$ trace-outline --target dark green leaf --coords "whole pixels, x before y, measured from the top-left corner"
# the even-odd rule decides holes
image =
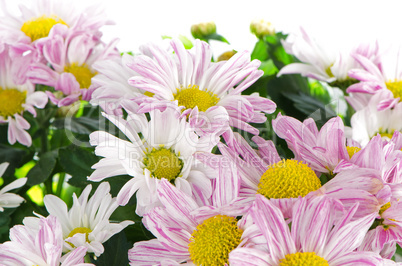
[[[128,250],[133,247],[127,242],[126,234],[123,231],[117,234],[110,238],[107,242],[103,243],[105,250],[103,254],[95,260],[95,259],[91,258],[92,263],[98,266],[123,266],[129,264],[128,255]]]
[[[59,149],[59,164],[63,167],[64,171],[73,177],[67,182],[73,186],[82,187],[92,183],[86,179],[93,171],[91,168],[94,164],[98,162],[99,158],[91,151],[74,145],[72,145],[65,148]]]
[[[212,40],[220,41],[225,43],[230,44],[227,39],[223,37],[223,36],[216,33],[215,33],[205,36],[203,40],[207,41],[208,43],[211,39]]]
[[[59,129],[66,129],[72,132],[80,134],[87,134],[87,135],[99,129],[99,117],[97,118],[93,118],[82,116],[80,117],[75,117],[61,118],[57,119],[53,122],[53,126]]]
[[[0,145],[0,163],[7,162],[9,162],[9,165],[6,171],[3,175],[3,179],[5,177],[14,177],[15,168],[19,168],[20,167],[30,160],[30,158],[34,155],[29,150],[22,148],[24,147],[19,148],[12,146],[1,144]]]
[[[51,176],[56,164],[57,158],[57,151],[52,151],[42,154],[39,160],[33,168],[28,172],[27,177],[28,178],[27,185],[31,186],[39,184],[43,182],[49,178]]]

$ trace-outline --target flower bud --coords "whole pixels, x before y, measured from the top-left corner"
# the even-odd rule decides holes
[[[199,39],[203,39],[207,36],[216,33],[216,26],[214,22],[205,22],[203,23],[195,24],[191,26],[191,33],[194,38]]]
[[[271,23],[266,21],[262,19],[256,19],[252,21],[250,25],[250,30],[257,38],[261,39],[265,36],[267,35],[271,35],[275,34],[275,30]]]
[[[233,56],[237,53],[236,52],[235,50],[230,50],[232,51],[227,51],[223,53],[219,56],[217,61],[224,61],[228,60]]]

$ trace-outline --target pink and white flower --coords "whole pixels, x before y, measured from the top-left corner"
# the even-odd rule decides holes
[[[79,100],[90,101],[92,93],[95,88],[92,83],[91,78],[97,74],[92,65],[96,62],[109,59],[119,58],[119,54],[115,49],[116,40],[106,45],[99,42],[97,36],[83,31],[79,32],[69,32],[66,26],[62,25],[55,25],[49,36],[38,41],[37,46],[44,58],[44,61],[32,63],[28,74],[30,81],[36,84],[42,84],[52,87],[56,90],[55,94],[49,91],[46,92],[52,102],[60,107],[69,105]]]
[[[291,54],[301,61],[301,63],[293,63],[283,67],[278,74],[278,76],[285,74],[298,74],[318,80],[330,83],[337,81],[340,82],[352,79],[348,74],[348,70],[356,68],[360,66],[352,56],[354,54],[358,54],[374,62],[378,62],[378,47],[377,42],[374,46],[368,45],[360,45],[350,51],[344,52],[337,52],[323,49],[325,48],[314,40],[311,37],[301,26],[299,34],[292,34],[284,41],[282,43],[287,53]]]
[[[354,56],[361,66],[359,69],[353,69],[348,72],[350,76],[360,81],[361,82],[351,85],[346,91],[352,96],[347,100],[351,101],[354,108],[361,106],[363,107],[367,105],[373,95],[382,92],[381,100],[377,103],[377,108],[379,111],[392,108],[401,100],[402,94],[402,73],[399,68],[399,65],[401,60],[399,50],[397,54],[388,51],[386,55],[381,58],[381,64],[378,65],[369,60],[365,57],[357,54]]]
[[[158,186],[157,193],[163,206],[155,208],[143,217],[143,224],[158,238],[147,241],[136,242],[129,252],[130,265],[204,265],[225,265],[230,252],[239,246],[256,244],[247,241],[252,235],[257,237],[260,233],[247,229],[248,222],[247,215],[237,221],[236,216],[241,216],[245,214],[245,208],[234,208],[233,202],[237,200],[238,189],[236,184],[239,180],[234,172],[226,171],[228,168],[223,168],[216,180],[217,184],[212,197],[212,205],[203,206],[198,204],[190,197],[170,184],[166,179],[162,179]]]
[[[38,220],[37,226],[32,227],[24,222],[24,225],[17,225],[10,229],[10,240],[0,245],[0,257],[1,265],[9,266],[20,265],[29,266],[33,265],[50,266],[56,266],[60,265],[64,266],[83,265],[94,265],[90,264],[84,263],[84,258],[87,248],[83,247],[79,247],[63,256],[62,255],[63,243],[62,228],[57,218],[53,216],[50,216],[46,218],[43,217]]]
[[[21,178],[14,181],[0,189],[0,212],[4,212],[4,208],[15,208],[19,206],[23,201],[24,203],[24,198],[16,194],[12,193],[8,193],[8,191],[24,186],[27,180],[27,178]],[[9,164],[10,163],[1,163],[0,166],[0,178],[4,173],[5,171]]]
[[[32,143],[32,139],[27,131],[30,127],[30,125],[23,116],[24,111],[27,111],[36,116],[36,111],[34,107],[40,108],[44,108],[47,103],[48,99],[44,92],[36,91],[34,86],[27,78],[27,68],[32,60],[32,54],[28,54],[23,56],[19,56],[14,47],[0,42],[0,124],[8,123],[8,141],[11,145],[17,142],[29,147]]]
[[[273,205],[271,201],[262,196],[258,195],[250,211],[251,217],[262,233],[266,241],[266,246],[265,250],[255,248],[241,247],[234,250],[230,253],[229,259],[230,265],[277,265],[292,262],[294,266],[307,261],[323,265],[382,265],[382,257],[372,252],[354,251],[358,248],[374,219],[376,215],[369,215],[353,221],[351,220],[358,206],[351,207],[338,221],[330,200],[325,197],[316,197],[309,200],[307,198],[299,199],[293,210],[293,217],[291,227],[287,223],[279,209]]]
[[[144,92],[128,84],[128,79],[137,74],[133,70],[127,67],[127,65],[132,63],[134,56],[125,53],[122,57],[115,60],[112,59],[100,61],[93,64],[93,68],[98,74],[92,78],[92,82],[94,89],[90,103],[94,105],[99,105],[107,114],[122,115],[122,110],[121,101],[128,101],[144,94]]]
[[[233,142],[227,146],[222,144],[218,144],[221,153],[227,157],[239,169],[239,173],[241,180],[239,197],[250,204],[255,198],[257,194],[262,194],[269,198],[271,202],[281,210],[286,218],[291,218],[293,206],[299,196],[319,197],[324,195],[344,205],[349,208],[358,201],[360,205],[355,215],[358,217],[378,212],[379,207],[379,203],[377,199],[374,195],[383,188],[383,183],[379,176],[370,169],[352,169],[343,171],[339,173],[329,181],[323,184],[310,165],[302,160],[281,160],[272,141],[267,141],[257,136],[251,138],[258,146],[258,150],[254,150],[238,133],[235,133]],[[197,153],[197,157],[205,163],[211,160],[206,155],[204,159]],[[350,176],[354,177],[352,180]]]
[[[60,0],[35,0],[30,2],[30,5],[22,4],[18,5],[20,13],[18,16],[8,12],[5,2],[2,5],[2,10],[5,15],[0,18],[0,32],[6,35],[8,40],[12,42],[28,44],[34,43],[38,40],[47,37],[54,25],[61,24],[65,25],[72,30],[84,30],[99,35],[99,30],[103,25],[112,24],[110,20],[106,19],[106,15],[101,5],[97,4],[89,6],[82,10],[77,10],[74,3]]]
[[[57,217],[61,225],[63,248],[63,252],[70,252],[74,250],[78,247],[84,247],[87,252],[93,253],[98,257],[104,252],[104,248],[102,244],[115,234],[117,234],[129,225],[135,223],[131,221],[123,221],[119,223],[113,223],[109,221],[110,217],[119,205],[116,203],[116,199],[111,197],[109,183],[103,182],[98,187],[90,199],[88,199],[92,187],[90,184],[84,189],[79,198],[74,193],[73,198],[73,206],[68,210],[66,203],[59,198],[53,195],[45,195],[44,200],[45,206],[50,215]],[[26,218],[26,222],[35,225],[39,219],[33,218]]]
[[[120,117],[104,114],[105,117],[118,127],[128,140],[121,139],[103,131],[94,132],[90,136],[91,145],[96,146],[95,151],[96,155],[104,157],[91,168],[96,169],[88,179],[92,181],[100,181],[106,178],[124,174],[134,177],[123,186],[117,196],[117,202],[121,205],[126,205],[135,192],[137,199],[137,214],[141,216],[153,208],[162,205],[156,194],[156,187],[162,178],[166,178],[179,189],[188,195],[196,198],[201,204],[207,202],[212,192],[211,178],[215,178],[215,171],[199,162],[193,156],[196,152],[203,151],[210,152],[219,140],[214,136],[199,138],[184,117],[179,119],[180,111],[169,108],[162,112],[156,109],[150,112],[150,122],[144,114],[137,114],[131,103],[123,106],[128,113],[127,121]]]
[[[239,52],[227,61],[211,62],[212,52],[208,44],[199,40],[195,40],[194,47],[187,51],[179,40],[172,40],[170,44],[175,53],[168,52],[159,46],[150,44],[142,49],[148,55],[138,55],[127,66],[139,74],[129,79],[129,83],[137,88],[153,93],[154,97],[137,97],[136,102],[140,105],[139,112],[148,112],[154,108],[164,109],[168,106],[173,106],[182,110],[182,117],[187,117],[190,124],[195,127],[199,135],[214,133],[219,135],[228,130],[232,126],[257,135],[259,131],[248,123],[262,123],[267,120],[264,114],[275,112],[276,104],[270,100],[256,95],[241,95],[241,93],[262,76],[263,71],[258,69],[260,61],[256,60],[250,61],[250,53],[246,51]]]

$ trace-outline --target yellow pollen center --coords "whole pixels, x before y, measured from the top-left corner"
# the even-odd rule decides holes
[[[163,148],[157,150],[154,148],[143,160],[145,167],[151,172],[152,176],[159,179],[164,178],[168,179],[169,181],[173,181],[180,174],[183,167],[183,161],[173,152],[169,149]]]
[[[228,264],[229,253],[240,244],[243,231],[237,227],[237,221],[235,218],[224,215],[218,215],[205,220],[202,224],[199,224],[192,234],[190,239],[189,248],[190,257],[193,263],[197,265],[201,265],[220,266]]]
[[[385,83],[387,88],[393,93],[394,98],[398,98],[398,97],[402,99],[402,80],[398,80],[394,79],[396,80],[389,80],[389,81]]]
[[[382,215],[387,209],[391,207],[391,203],[389,202],[385,204],[380,208],[379,213],[379,215]]]
[[[395,130],[384,130],[381,128],[380,127],[378,134],[380,134],[383,139],[388,140],[392,139],[393,133],[394,135]]]
[[[2,89],[0,86],[0,116],[1,116],[5,118],[12,116],[16,114],[20,114],[24,111],[24,107],[22,105],[25,103],[26,99],[26,91],[20,91],[17,89]]]
[[[47,16],[43,15],[43,16],[27,21],[22,25],[21,30],[23,32],[29,37],[30,37],[32,42],[38,39],[45,37],[47,37],[49,33],[53,26],[60,23],[65,25],[68,26],[62,19],[56,16]]]
[[[97,74],[96,72],[92,72],[86,64],[80,65],[76,63],[72,63],[72,64],[65,66],[64,71],[73,74],[77,81],[80,85],[80,88],[89,88],[91,84],[91,78],[95,76]]]
[[[80,233],[85,234],[86,240],[86,242],[90,242],[88,238],[89,233],[93,232],[92,231],[91,229],[84,227],[79,227],[72,230],[67,237],[68,238],[74,236],[75,234]],[[65,242],[67,243],[74,248],[76,248],[75,245],[67,241]]]
[[[216,94],[212,94],[212,93],[205,90],[200,90],[197,85],[192,85],[194,86],[189,85],[188,88],[182,88],[174,95],[174,99],[178,101],[178,106],[185,106],[185,109],[192,109],[197,106],[199,111],[205,112],[209,108],[216,105],[218,103],[219,99]]]
[[[361,150],[361,148],[352,146],[347,146],[346,148],[349,156],[351,159],[353,155]]]
[[[315,254],[315,252],[296,252],[298,253],[288,254],[284,257],[286,258],[281,259],[279,263],[280,266],[327,266],[329,265],[328,261],[321,257]]]
[[[267,197],[268,198],[296,198],[299,196],[305,197],[309,192],[319,189],[321,186],[321,182],[313,170],[306,164],[300,161],[287,159],[274,164],[270,165],[266,171],[262,176],[258,185],[258,193]]]

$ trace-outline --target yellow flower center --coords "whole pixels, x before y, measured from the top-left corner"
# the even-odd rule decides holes
[[[382,215],[387,209],[391,207],[391,203],[389,202],[385,204],[380,208],[379,213],[379,215]]]
[[[387,88],[393,93],[394,98],[396,98],[400,97],[402,100],[402,80],[398,80],[394,79],[396,80],[389,80],[389,81],[385,83]]]
[[[299,196],[305,197],[309,192],[319,189],[321,187],[321,183],[319,179],[312,169],[306,164],[300,161],[286,159],[288,160],[283,160],[275,164],[270,165],[266,171],[262,176],[258,185],[258,193],[267,197],[268,198],[296,198]]]
[[[216,94],[212,94],[212,93],[205,90],[200,90],[197,85],[192,85],[194,86],[189,85],[189,87],[180,89],[174,96],[174,99],[178,101],[178,106],[185,106],[185,109],[192,109],[198,106],[198,110],[204,112],[209,108],[216,105],[218,103],[219,99]]]
[[[380,134],[383,139],[390,140],[392,137],[395,131],[396,130],[384,130],[381,128],[380,128],[378,133]]]
[[[91,78],[95,76],[97,74],[96,72],[92,72],[86,64],[80,65],[76,63],[72,63],[72,64],[65,66],[64,71],[73,74],[77,81],[80,85],[80,88],[89,88],[91,84]]]
[[[85,234],[86,238],[86,242],[90,242],[88,238],[89,233],[93,232],[92,231],[91,229],[84,227],[79,227],[72,230],[67,237],[68,238],[73,236],[78,233],[82,233]],[[66,241],[72,248],[76,248],[75,245],[67,241]]]
[[[361,150],[361,148],[352,146],[347,146],[346,148],[349,156],[351,159],[353,155]]]
[[[288,254],[284,257],[286,258],[281,259],[279,265],[282,266],[327,266],[329,265],[328,261],[321,257],[315,254],[315,252],[296,252],[298,253]]]
[[[45,37],[47,37],[49,33],[53,26],[60,23],[65,25],[68,26],[62,19],[54,15],[49,17],[44,15],[43,16],[27,21],[22,25],[21,30],[23,32],[29,37],[30,37],[32,42],[38,39]]]
[[[143,160],[145,167],[151,172],[152,176],[159,179],[164,178],[168,179],[169,181],[173,181],[177,177],[178,177],[181,172],[183,165],[183,161],[173,152],[169,149],[164,148],[158,149],[158,150],[154,148]]]
[[[20,91],[17,89],[2,89],[0,86],[0,116],[7,118],[7,117],[22,113],[24,111],[24,107],[22,105],[25,103],[26,99],[26,91]]]
[[[235,218],[224,215],[218,215],[205,220],[202,224],[199,224],[192,234],[189,245],[189,251],[192,262],[197,265],[201,265],[220,266],[228,264],[229,253],[240,244],[243,231],[237,227],[237,221]]]

